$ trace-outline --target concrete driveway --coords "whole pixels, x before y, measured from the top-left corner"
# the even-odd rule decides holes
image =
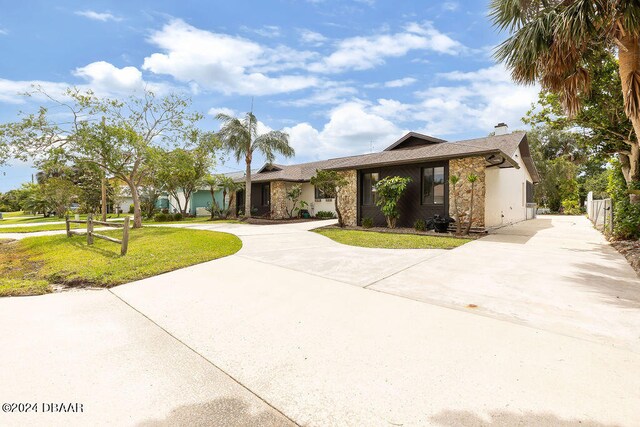
[[[287,417],[301,425],[488,425],[495,426],[528,425],[639,426],[640,422],[640,356],[631,337],[608,329],[623,326],[630,331],[637,308],[628,306],[638,300],[632,286],[639,283],[623,260],[579,218],[547,218],[517,226],[451,251],[389,251],[347,247],[305,230],[313,225],[255,226],[236,224],[201,226],[240,234],[245,247],[236,255],[104,291],[83,292],[0,300],[0,334],[8,351],[0,351],[0,379],[2,400],[67,399],[90,402],[90,410],[79,418],[28,418],[47,423],[96,424],[114,419],[116,424],[196,424],[235,420],[233,413],[208,410],[219,398],[240,402],[240,425],[266,417],[263,424],[288,422]],[[542,275],[548,289],[559,288],[558,299],[551,290],[537,291],[520,284],[518,264],[544,250],[524,271]],[[549,307],[566,305],[565,293],[580,301],[578,326]],[[594,332],[595,321],[586,321],[590,304],[597,316],[619,316]],[[605,289],[577,283],[587,273],[604,277]],[[541,322],[538,304],[557,319],[553,322]],[[621,288],[624,305],[608,304]],[[536,301],[527,312],[526,298]],[[13,416],[8,424],[27,419]],[[484,291],[497,295],[481,299]],[[6,414],[0,414],[0,424],[5,424]],[[479,308],[465,308],[471,302]]]

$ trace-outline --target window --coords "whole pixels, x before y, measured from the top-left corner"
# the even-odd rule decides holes
[[[441,166],[437,167],[423,168],[422,173],[422,204],[433,204],[440,205],[445,203],[445,168]]]
[[[329,195],[323,190],[321,188],[315,187],[315,198],[316,200],[325,199],[330,199],[333,198]]]
[[[366,173],[362,175],[362,205],[368,206],[375,205],[376,199],[375,190],[374,185],[378,182],[379,178],[379,173]]]
[[[262,206],[269,206],[270,204],[270,184],[264,184],[262,185],[262,189],[261,202]]]
[[[534,203],[534,186],[532,182],[527,181],[526,184],[526,202],[529,203]]]

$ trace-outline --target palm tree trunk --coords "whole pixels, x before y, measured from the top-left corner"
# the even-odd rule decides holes
[[[628,167],[628,172],[624,170],[624,175],[627,180],[627,184],[634,188],[636,188],[640,179],[640,147],[638,141],[640,134],[640,101],[636,98],[640,98],[639,88],[636,85],[640,75],[640,42],[637,37],[627,35],[620,38],[620,42],[624,48],[619,48],[619,69],[622,86],[624,100],[627,114],[632,123],[636,137],[635,141],[631,143],[630,152],[628,156],[628,166],[626,164],[622,167]],[[631,202],[637,203],[640,202],[640,197],[632,194],[630,197]],[[628,108],[635,105],[637,108]]]
[[[245,210],[244,214],[245,218],[251,218],[251,157],[247,156],[246,159],[246,172],[245,183]]]
[[[341,212],[340,211],[338,204],[338,195],[336,191],[336,194],[334,198],[334,203],[336,212],[338,219],[338,224],[340,227],[344,227],[344,224]]]
[[[467,235],[470,233],[471,225],[472,227],[473,215],[472,217],[473,212],[474,192],[474,182],[472,182],[471,185],[470,205],[469,214],[469,220],[467,225],[465,234]]]

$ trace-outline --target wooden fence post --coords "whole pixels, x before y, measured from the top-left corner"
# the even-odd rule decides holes
[[[126,255],[128,249],[129,231],[129,225],[130,217],[126,216],[124,220],[124,224],[122,240],[121,249],[121,254],[122,256]]]
[[[67,214],[65,217],[66,229],[66,233],[68,238],[72,237],[72,235],[70,229],[69,215]]]
[[[87,244],[92,246],[93,242],[93,223],[92,214],[88,214],[87,219]]]

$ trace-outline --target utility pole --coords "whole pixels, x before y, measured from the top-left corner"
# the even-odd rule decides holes
[[[101,181],[102,202],[102,221],[106,221],[107,219],[107,201],[106,180],[106,173],[103,169],[102,182]]]

